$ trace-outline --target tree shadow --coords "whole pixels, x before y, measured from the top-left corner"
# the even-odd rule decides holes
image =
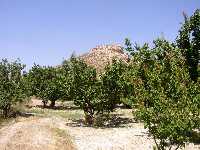
[[[64,106],[58,105],[53,107],[49,106],[45,106],[45,107],[41,105],[38,105],[34,106],[27,106],[29,109],[37,107],[36,108],[46,109],[59,110],[76,110],[81,109],[79,107],[75,106]]]
[[[36,116],[32,113],[29,113],[17,111],[12,111],[14,112],[10,112],[7,117],[8,118],[14,118],[21,117],[28,118],[32,116]],[[5,119],[2,115],[1,113],[0,116],[0,117]]]
[[[125,117],[121,114],[110,114],[109,116],[105,115],[104,117],[104,115],[98,116],[98,117],[94,119],[94,124],[92,125],[87,125],[84,120],[85,119],[74,119],[69,121],[71,122],[66,123],[67,126],[76,127],[86,127],[103,128],[122,128],[131,126],[131,124],[136,123],[138,122],[136,121],[135,120],[131,118]]]
[[[189,135],[188,134],[189,137],[189,141],[195,144],[200,144],[200,130],[196,131],[191,131]]]

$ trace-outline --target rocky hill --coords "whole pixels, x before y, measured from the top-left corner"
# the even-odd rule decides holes
[[[105,67],[107,64],[112,63],[112,60],[115,59],[121,60],[125,62],[127,62],[129,58],[128,59],[128,55],[123,52],[123,48],[119,45],[115,44],[110,44],[112,45],[104,45],[98,46],[90,50],[90,52],[79,57],[82,59],[89,65],[96,68],[97,70],[97,72],[101,72]]]

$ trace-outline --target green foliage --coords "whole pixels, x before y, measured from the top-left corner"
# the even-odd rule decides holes
[[[62,82],[61,86],[63,94],[62,95],[62,100],[65,101],[73,101],[73,81],[74,77],[73,79],[73,74],[71,70],[72,69],[71,65],[71,61],[70,60],[66,60],[64,61],[63,62],[61,68],[61,75],[62,73],[61,80],[61,84]]]
[[[133,56],[134,54],[134,50],[132,46],[132,44],[130,40],[131,39],[125,38],[125,46],[124,50],[127,52],[128,52],[129,55]]]
[[[132,101],[132,105],[136,105],[142,101],[144,100],[144,106],[148,107],[149,104],[150,106],[150,102],[149,100],[144,98],[143,95],[141,95],[143,92],[143,90],[147,90],[148,89],[146,73],[145,70],[149,67],[151,67],[154,62],[154,58],[152,56],[153,53],[150,50],[149,52],[149,48],[147,44],[144,44],[143,46],[136,51],[134,56],[132,57],[127,70],[123,75],[129,85],[131,84],[132,86],[131,88],[132,94],[129,95],[129,101]],[[159,57],[161,57],[160,55]]]
[[[47,80],[47,86],[45,90],[45,95],[46,99],[51,101],[51,105],[49,106],[54,107],[55,105],[55,101],[60,99],[61,98],[63,93],[62,90],[63,92],[62,85],[62,77],[61,68],[52,67],[48,67],[47,70],[48,73],[47,73],[49,77]]]
[[[112,64],[108,65],[105,69],[105,72],[101,75],[100,79],[102,84],[102,88],[101,86],[102,92],[101,90],[102,95],[101,99],[103,100],[105,105],[104,108],[106,110],[113,111],[113,110],[116,106],[116,104],[120,104],[122,102],[128,105],[130,105],[128,99],[129,94],[132,93],[132,85],[127,83],[123,75],[126,71],[127,69],[127,64],[121,61],[113,60]]]
[[[4,111],[3,112],[3,116],[6,118],[14,105],[23,101],[26,96],[26,94],[23,89],[24,89],[23,85],[22,72],[23,68],[24,70],[25,65],[22,64],[18,61],[10,62],[9,63],[7,59],[3,59],[0,63],[0,104],[0,110]]]
[[[29,83],[29,87],[31,90],[29,91],[31,91],[30,95],[34,95],[41,98],[45,98],[44,93],[45,87],[46,89],[44,74],[43,68],[41,66],[34,64],[34,65],[29,72],[26,78],[28,83]]]
[[[81,60],[77,58],[72,57],[70,61],[64,61],[62,67],[64,74],[69,76],[64,80],[63,84],[65,88],[64,92],[65,94],[63,98],[73,100],[75,105],[79,106],[80,108],[84,110],[86,123],[90,124],[94,124],[94,119],[96,115],[106,113],[104,112],[108,113],[114,109],[117,103],[118,104],[122,102],[120,100],[122,96],[126,98],[127,92],[126,88],[122,75],[126,68],[126,64],[116,61],[106,67],[105,71],[101,76],[97,76],[95,69],[89,66]]]
[[[52,67],[43,67],[38,65],[34,65],[27,75],[27,80],[29,84],[29,86],[31,90],[31,94],[29,94],[43,99],[44,105],[45,106],[49,99],[51,102],[51,107],[54,107],[55,103],[55,101],[61,98],[62,96],[62,86],[61,78],[62,74],[61,73],[60,68]]]
[[[179,36],[177,38],[177,44],[179,48],[180,48],[183,55],[186,58],[188,67],[189,67],[190,76],[193,81],[197,82],[198,78],[198,63],[200,60],[200,52],[199,54],[200,46],[200,11],[198,8],[193,15],[189,18],[185,15],[184,14],[185,20],[185,21],[182,27],[179,32]]]
[[[135,42],[133,45],[130,40],[131,39],[125,38],[125,44],[124,42],[125,46],[124,48],[123,48],[125,52],[127,52],[129,56],[130,57],[135,55],[133,54],[137,53],[135,52],[141,49],[139,45]]]
[[[99,89],[97,77],[96,72],[96,70],[91,67],[87,66],[83,61],[78,59],[79,58],[72,57],[68,65],[64,67],[68,67],[66,69],[71,77],[70,78],[71,83],[70,84],[69,96],[72,100],[73,99],[75,105],[79,106],[80,108],[84,110],[85,115],[85,119],[86,123],[91,124],[93,124],[94,117],[95,111],[97,111],[99,107],[98,105],[99,101]],[[68,68],[69,66],[69,70]]]
[[[166,147],[172,145],[177,144],[178,147],[183,144],[189,139],[188,134],[194,129],[199,128],[200,123],[199,120],[199,110],[200,106],[199,87],[191,82],[185,64],[185,60],[182,56],[179,49],[176,48],[165,40],[156,40],[154,43],[154,48],[150,49],[147,45],[143,46],[133,57],[130,64],[129,71],[126,73],[129,78],[128,82],[132,83],[134,87],[134,91],[133,95],[135,98],[135,102],[137,102],[137,117],[145,122],[145,127],[149,129],[149,131],[154,138],[156,145],[158,149],[166,149]]]

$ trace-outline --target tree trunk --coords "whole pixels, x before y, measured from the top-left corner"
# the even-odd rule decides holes
[[[6,118],[7,118],[11,107],[9,103],[6,107],[5,105],[5,108],[3,110],[3,117]]]
[[[6,108],[4,109],[3,110],[3,117],[6,118],[8,117],[8,112]]]
[[[42,101],[43,103],[43,108],[46,108],[47,103],[48,102],[44,100]]]
[[[51,107],[52,109],[55,105],[55,100],[51,100],[50,108]]]
[[[85,120],[86,124],[91,125],[94,123],[94,115],[93,117],[94,113],[92,107],[88,107],[90,106],[88,105],[84,108]]]
[[[91,125],[94,123],[94,119],[93,115],[89,114],[90,113],[85,112],[85,120],[86,124]]]

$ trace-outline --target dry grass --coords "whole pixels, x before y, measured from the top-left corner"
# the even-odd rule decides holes
[[[34,100],[34,103],[38,105],[36,106],[34,106],[25,110],[28,113],[33,114],[37,116],[44,117],[60,117],[67,120],[81,119],[85,116],[84,115],[83,111],[79,109],[75,106],[74,106],[72,102],[60,103],[62,102],[56,102],[56,106],[55,109],[46,108],[42,108],[42,105],[38,99],[36,103],[36,100]]]
[[[74,150],[76,149],[71,139],[72,139],[66,131],[67,130],[65,130],[58,128],[53,128],[51,129],[53,134],[55,135],[53,136],[57,139],[57,143],[56,144],[58,148],[63,147],[63,149],[68,150]],[[64,146],[63,144],[64,142]]]
[[[0,149],[3,150],[45,150],[43,149],[50,150],[65,150],[69,149],[70,150],[74,150],[75,148],[71,140],[71,138],[67,133],[66,131],[59,129],[53,119],[45,118],[31,117],[29,118],[20,120],[20,121],[10,126],[5,127],[0,130]]]

